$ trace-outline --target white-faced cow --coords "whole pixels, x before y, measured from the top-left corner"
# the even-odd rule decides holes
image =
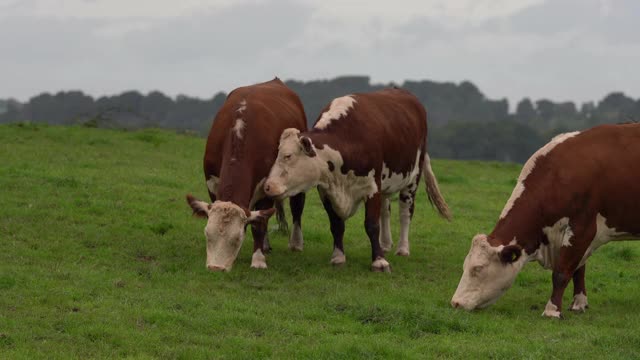
[[[231,92],[216,116],[208,137],[204,158],[204,173],[212,204],[200,201],[188,194],[187,201],[196,215],[209,219],[204,231],[207,239],[207,268],[213,271],[227,271],[231,269],[243,242],[246,225],[251,224],[254,241],[254,251],[251,264],[252,268],[267,268],[265,254],[269,249],[267,234],[267,220],[274,212],[272,199],[266,197],[263,191],[263,184],[277,155],[280,134],[287,128],[306,130],[306,119],[301,102],[296,94],[277,78],[269,82],[238,88]],[[294,224],[289,243],[291,250],[302,250],[301,216],[304,205],[304,193],[289,199]],[[285,221],[279,205],[280,219]]]
[[[451,302],[453,307],[461,307],[468,310],[485,307],[495,302],[512,284],[517,274],[527,262],[536,260],[544,267],[552,270],[553,291],[542,315],[561,318],[562,296],[571,278],[574,284],[574,295],[570,310],[583,311],[588,307],[585,285],[585,268],[587,259],[600,246],[612,240],[638,239],[640,235],[640,178],[637,168],[640,163],[640,124],[599,126],[582,132],[575,132],[559,135],[539,150],[525,163],[515,187],[493,231],[488,235],[477,235],[473,238],[471,248],[464,262],[462,277]]]
[[[371,243],[372,253],[372,271],[390,271],[390,266],[383,253],[392,248],[389,196],[399,192],[401,232],[397,250],[398,255],[409,255],[409,226],[413,213],[415,196],[421,174],[425,175],[429,198],[443,217],[450,218],[449,210],[441,195],[427,155],[427,132],[426,111],[416,97],[404,90],[394,88],[363,94],[354,94],[334,99],[323,111],[310,131],[302,134],[298,129],[286,129],[280,139],[278,156],[265,184],[265,192],[270,196],[281,198],[303,193],[317,185],[325,209],[329,217],[331,230],[334,240],[334,250],[331,261],[333,265],[342,264],[346,260],[343,247],[343,237],[346,220],[354,214],[361,203],[365,201],[365,229]]]

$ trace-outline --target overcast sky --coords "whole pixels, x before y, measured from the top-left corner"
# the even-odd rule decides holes
[[[405,80],[472,81],[490,98],[508,98],[511,104],[524,97],[577,101],[598,100],[613,90],[620,90],[635,98],[640,97],[640,0],[353,0],[179,0],[0,0],[0,98],[13,97],[23,101],[40,92],[79,89],[93,95],[114,94],[131,89],[143,91],[159,90],[171,95],[183,94],[205,97],[243,85],[268,80],[276,75],[284,79],[313,80],[353,74],[371,76],[373,82],[401,82]]]

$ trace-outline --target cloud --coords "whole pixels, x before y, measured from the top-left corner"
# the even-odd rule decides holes
[[[171,0],[142,0],[133,2],[122,0],[0,0],[0,97],[16,96],[23,99],[45,90],[82,89],[96,95],[134,89],[145,91],[157,89],[172,95],[179,93],[207,97],[218,91],[269,79],[276,75],[286,79],[308,80],[350,74],[370,75],[375,82],[401,82],[407,79],[431,79],[441,81],[472,81],[491,98],[509,97],[512,105],[524,96],[583,101],[598,99],[611,90],[622,90],[637,97],[640,93],[640,73],[631,71],[640,55],[640,39],[635,36],[635,15],[640,13],[640,4],[633,0],[604,1],[592,0],[543,1],[539,0],[406,0],[402,1],[282,0],[185,0],[178,3]]]

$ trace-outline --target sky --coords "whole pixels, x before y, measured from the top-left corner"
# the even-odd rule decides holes
[[[581,102],[599,100],[612,91],[622,91],[634,98],[640,97],[640,29],[640,1],[634,0],[237,0],[0,0],[0,98],[15,98],[22,101],[42,92],[81,90],[94,96],[117,94],[133,88],[144,93],[157,89],[171,96],[180,94],[208,98],[220,91],[228,92],[235,87],[268,80],[274,77],[307,81],[332,78],[343,75],[369,75],[373,83],[401,83],[405,80],[472,81],[490,99],[508,98],[512,107],[522,98]]]

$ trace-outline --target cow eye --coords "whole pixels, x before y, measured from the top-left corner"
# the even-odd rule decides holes
[[[474,266],[471,270],[471,276],[478,276],[482,272],[483,266],[479,266]]]
[[[283,159],[286,161],[290,160],[292,155],[290,154],[286,154],[288,155],[284,155]]]

